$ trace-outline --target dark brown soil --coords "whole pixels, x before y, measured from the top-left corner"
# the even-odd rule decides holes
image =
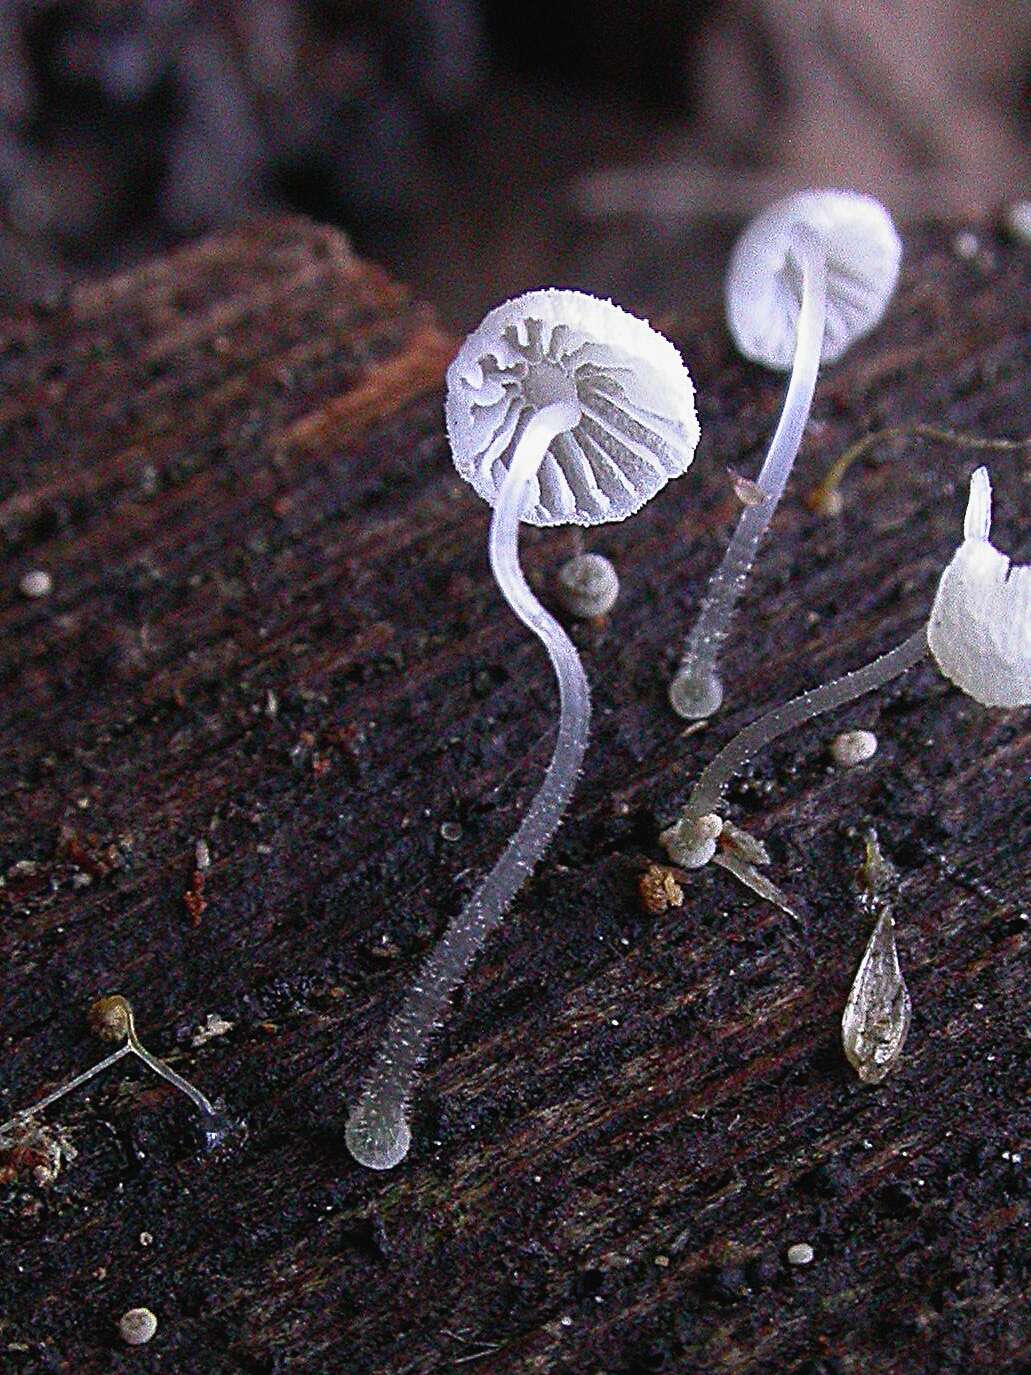
[[[417,962],[510,834],[547,761],[556,705],[546,660],[500,602],[485,568],[486,507],[453,474],[442,429],[442,374],[454,345],[406,294],[327,231],[279,220],[208,241],[0,324],[0,642],[2,1118],[100,1057],[85,1012],[105,992],[130,997],[143,1041],[225,1106],[232,1132],[206,1152],[190,1105],[165,1084],[125,1064],[49,1113],[78,1153],[45,1185],[15,1161],[0,1189],[0,1367],[15,1372],[438,1373],[899,1375],[1021,1370],[1030,1359],[1031,1086],[1027,1050],[1031,717],[980,709],[926,665],[886,691],[775,745],[733,794],[731,816],[770,844],[773,876],[807,912],[800,928],[711,867],[688,880],[683,908],[644,913],[637,879],[701,763],[760,707],[865,661],[918,626],[960,532],[967,475],[986,455],[919,441],[888,443],[849,475],[840,519],[810,515],[799,495],[843,448],[872,427],[926,420],[987,436],[1031,433],[1031,256],[986,234],[978,257],[961,261],[936,230],[909,238],[902,287],[883,326],[822,380],[798,474],[760,561],[729,652],[727,709],[688,739],[664,698],[683,632],[736,512],[727,466],[753,473],[781,403],[783,380],[738,360],[717,316],[663,320],[698,382],[703,438],[695,466],[634,520],[589,537],[618,566],[624,591],[608,623],[577,631],[596,698],[594,741],[570,819],[470,979],[424,1075],[410,1159],[385,1177],[356,1168],[342,1146],[346,1107]],[[840,1014],[870,927],[854,888],[863,831],[873,824],[902,879],[895,909],[914,1022],[899,1071],[878,1089],[861,1086],[840,1052]],[[1027,457],[991,454],[999,546],[1031,559]],[[827,742],[848,724],[877,730],[879,754],[850,773],[829,768]],[[571,537],[528,530],[524,564],[546,596]],[[116,1319],[137,1304],[159,1317],[149,1347],[121,1348]],[[52,574],[51,595],[27,600],[18,581],[33,568]],[[793,1242],[815,1248],[804,1270],[784,1263]],[[213,1012],[232,1027],[194,1045]],[[198,889],[196,840],[212,857]]]

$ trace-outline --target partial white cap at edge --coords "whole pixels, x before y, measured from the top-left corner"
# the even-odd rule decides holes
[[[1031,704],[1031,566],[1016,566],[989,542],[991,515],[991,489],[987,469],[982,467],[973,473],[965,521],[964,540],[943,573],[939,583],[928,627],[928,645],[943,675],[985,706],[1013,707]]]
[[[574,393],[581,417],[574,427],[556,437],[527,489],[520,519],[536,525],[593,524],[622,520],[638,510],[672,478],[682,474],[692,461],[699,436],[692,381],[676,348],[645,322],[611,303],[577,291],[546,289],[525,294],[494,308],[463,344],[447,375],[446,423],[456,469],[488,503],[494,506],[517,444],[532,415],[546,403]]]
[[[725,298],[728,326],[738,348],[746,357],[775,369],[786,370],[792,367],[802,288],[801,270],[790,251],[795,226],[804,226],[814,232],[826,247],[827,304],[821,363],[836,362],[852,343],[879,323],[896,286],[901,256],[901,243],[888,211],[875,199],[853,191],[811,190],[793,194],[767,207],[746,227],[735,244],[725,282]]]

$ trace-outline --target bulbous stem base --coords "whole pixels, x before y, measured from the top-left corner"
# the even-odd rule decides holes
[[[374,1170],[388,1170],[400,1163],[408,1153],[411,1137],[403,1103],[390,1102],[367,1091],[361,1097],[349,1116],[345,1132],[345,1140],[348,1150],[357,1163]]]
[[[682,666],[670,684],[669,699],[674,711],[682,718],[690,720],[707,718],[718,710],[722,703],[724,693],[722,682],[716,674],[701,667],[692,672]]]

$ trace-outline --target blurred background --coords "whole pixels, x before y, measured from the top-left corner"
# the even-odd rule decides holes
[[[113,269],[203,231],[269,209],[300,211],[343,227],[358,248],[410,282],[456,327],[469,327],[499,298],[541,283],[586,287],[644,309],[657,298],[673,309],[703,305],[716,294],[728,240],[743,217],[775,195],[809,184],[850,186],[879,195],[902,222],[938,216],[963,225],[1031,192],[1031,0],[439,0],[0,0],[0,306],[53,295],[78,276]]]

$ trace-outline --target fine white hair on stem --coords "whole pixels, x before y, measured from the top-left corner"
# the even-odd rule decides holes
[[[921,661],[927,652],[926,627],[922,626],[900,645],[864,666],[796,697],[766,713],[741,731],[711,761],[698,780],[686,810],[693,817],[719,812],[728,783],[759,750],[790,730],[827,711],[833,710],[883,686]]]
[[[676,711],[685,718],[705,717],[718,710],[724,693],[717,671],[719,654],[757,550],[783,492],[805,428],[816,383],[826,310],[826,274],[822,249],[812,234],[800,229],[792,241],[790,252],[800,265],[803,283],[794,364],[782,413],[756,485],[762,500],[743,510],[719,568],[710,581],[698,617],[688,637],[681,663],[670,689],[670,700]]]
[[[456,467],[493,506],[488,553],[497,584],[517,618],[540,639],[550,658],[559,688],[560,710],[555,751],[542,784],[499,859],[425,961],[405,1001],[393,1018],[345,1128],[347,1147],[358,1162],[373,1169],[392,1169],[406,1156],[410,1145],[409,1105],[416,1075],[452,996],[554,834],[571,797],[587,746],[590,718],[589,687],[574,644],[529,589],[518,560],[519,520],[539,524],[590,524],[627,517],[691,463],[698,436],[690,379],[673,346],[618,307],[572,292],[546,291],[529,294],[494,310],[466,342],[448,373],[447,421]]]
[[[589,687],[577,651],[558,622],[541,606],[525,582],[518,560],[517,537],[520,507],[528,474],[532,475],[552,438],[568,426],[569,413],[559,405],[541,411],[527,427],[502,487],[491,523],[490,556],[496,579],[514,613],[539,637],[549,655],[560,689],[560,718],[555,750],[544,780],[511,840],[479,889],[427,958],[401,1009],[392,1019],[383,1044],[346,1129],[346,1141],[353,1158],[373,1169],[389,1169],[401,1162],[409,1148],[408,1102],[415,1073],[424,1059],[433,1030],[440,1025],[451,998],[557,828],[574,787],[587,745],[590,717]]]
[[[874,200],[848,192],[804,192],[772,205],[745,230],[734,249],[726,284],[727,323],[742,354],[775,369],[792,368],[784,406],[756,485],[758,500],[744,508],[721,564],[711,579],[670,688],[671,705],[682,718],[704,718],[716,712],[723,701],[723,686],[718,669],[720,653],[758,549],[784,491],[804,435],[821,362],[833,361],[881,318],[896,281],[902,248],[886,211]]]

